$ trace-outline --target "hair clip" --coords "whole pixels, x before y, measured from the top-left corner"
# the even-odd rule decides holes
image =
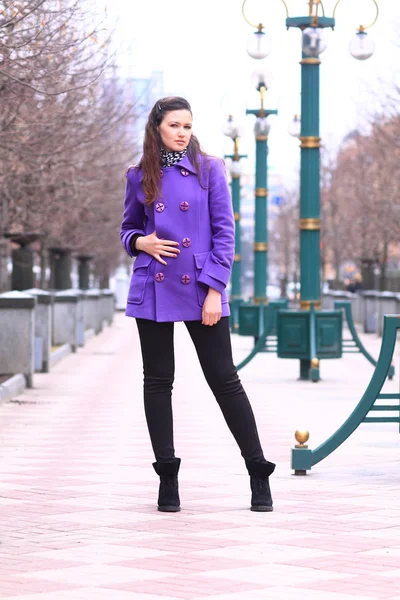
[[[159,103],[157,103],[158,110],[161,112],[162,109]]]

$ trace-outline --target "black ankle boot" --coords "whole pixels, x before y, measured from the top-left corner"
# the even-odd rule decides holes
[[[252,494],[250,510],[260,512],[269,512],[273,511],[273,504],[269,482],[269,476],[275,471],[275,464],[267,461],[264,463],[259,463],[246,461],[246,466],[250,476],[250,482]]]
[[[173,462],[165,463],[157,462],[153,463],[154,469],[160,478],[159,494],[158,499],[158,510],[164,512],[180,512],[180,501],[178,487],[178,473],[181,461],[181,458],[176,458]]]

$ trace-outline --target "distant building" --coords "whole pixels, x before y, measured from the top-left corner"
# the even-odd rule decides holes
[[[241,227],[245,230],[250,230],[253,234],[254,228],[255,198],[255,192],[254,173],[243,173],[241,179],[242,192],[241,195]],[[269,171],[268,176],[268,216],[269,226],[271,227],[275,218],[278,216],[280,207],[284,201],[284,185],[282,176],[276,173]]]
[[[143,143],[144,131],[148,115],[156,100],[164,95],[164,74],[160,71],[155,71],[147,78],[132,78],[130,81],[130,91],[134,104],[135,121],[133,130],[135,135],[135,141],[141,149]]]
[[[255,224],[254,220],[255,216],[255,176],[250,163],[241,176],[241,204],[240,208],[241,220],[240,218],[242,250],[241,248],[242,262],[242,287],[244,296],[251,295],[251,291],[253,286],[254,268],[254,252],[253,248]],[[284,202],[285,190],[282,176],[270,168],[268,174],[268,216],[269,244],[270,248],[269,257],[268,276],[270,281],[276,282],[279,278],[279,270],[278,257],[274,252],[272,231],[276,228],[280,209]],[[271,260],[273,255],[276,260]]]
[[[112,80],[114,85],[118,88],[121,100],[127,107],[133,106],[127,119],[127,124],[130,129],[132,140],[132,145],[139,154],[142,148],[145,126],[148,115],[156,100],[164,95],[164,74],[160,71],[154,71],[147,77],[139,77],[115,75]]]

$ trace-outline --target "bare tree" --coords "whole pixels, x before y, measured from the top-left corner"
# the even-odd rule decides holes
[[[400,118],[395,116],[385,120],[379,115],[375,115],[369,133],[354,132],[344,140],[335,162],[325,166],[325,176],[322,180],[323,216],[323,238],[338,279],[341,265],[346,260],[351,260],[358,264],[359,270],[363,273],[366,287],[371,287],[373,283],[373,266],[380,266],[380,289],[386,289],[386,271],[391,247],[398,244],[400,229],[400,169],[399,165],[400,149],[396,141],[400,133]]]
[[[124,166],[131,162],[135,150],[128,138],[129,130],[125,124],[131,119],[133,108],[115,84],[109,47],[109,35],[100,19],[94,19],[94,5],[88,0],[61,0],[56,1],[29,0],[0,2],[0,160],[0,240],[6,231],[42,231],[46,236],[43,248],[56,244],[95,254],[98,264],[110,264],[115,261],[119,251],[117,231],[120,217],[120,198]],[[0,261],[0,289],[4,289],[4,267]]]

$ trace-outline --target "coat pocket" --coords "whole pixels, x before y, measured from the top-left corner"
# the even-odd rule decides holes
[[[208,286],[198,281],[198,277],[199,277],[206,261],[210,253],[209,251],[197,254],[194,254],[195,267],[196,287],[199,305],[202,307],[208,292]]]
[[[136,258],[133,269],[128,297],[128,303],[139,304],[143,303],[145,292],[145,287],[149,277],[149,267],[153,259],[153,257],[143,252]]]

